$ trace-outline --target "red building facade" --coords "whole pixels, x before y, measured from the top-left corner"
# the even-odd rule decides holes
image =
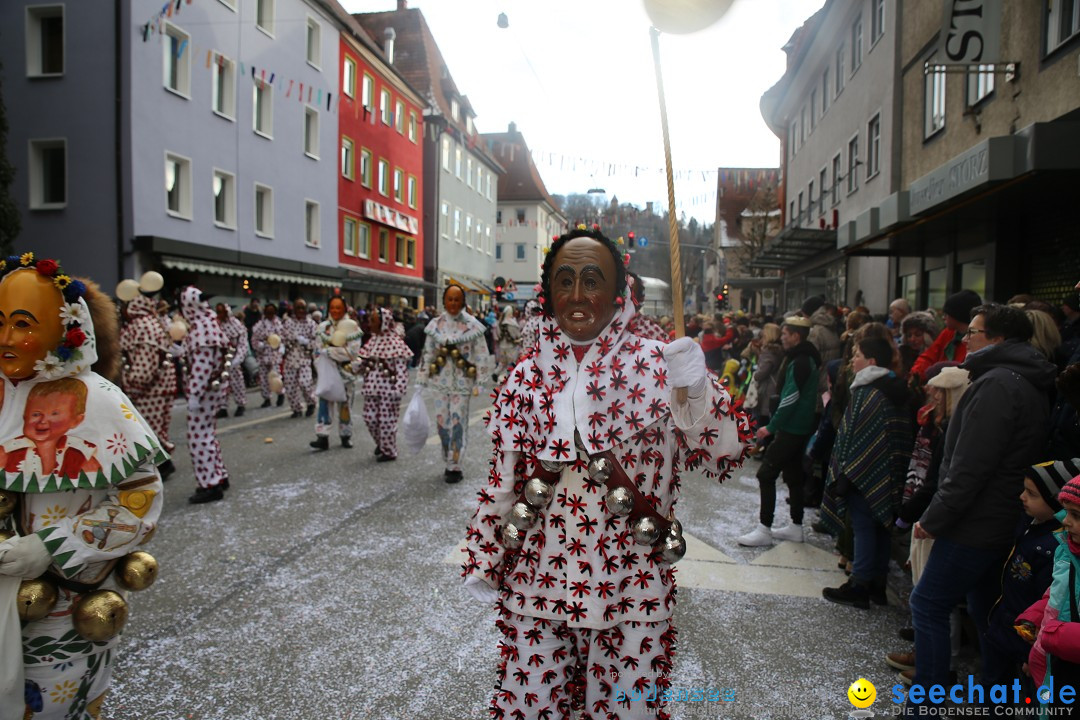
[[[415,305],[423,290],[422,182],[423,178],[423,105],[420,96],[401,79],[378,49],[344,33],[340,42],[339,166],[338,251],[340,264],[351,272],[345,288],[361,295],[357,300],[389,303],[400,297]]]

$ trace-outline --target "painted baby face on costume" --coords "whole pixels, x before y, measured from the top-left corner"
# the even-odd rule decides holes
[[[56,441],[84,420],[84,415],[77,410],[77,399],[71,394],[54,392],[38,396],[32,396],[27,399],[24,414],[24,435],[36,443]]]
[[[570,240],[559,249],[552,265],[553,269],[550,288],[554,315],[559,326],[573,341],[584,342],[593,340],[607,327],[616,311],[615,298],[617,271],[614,258],[607,248],[598,241],[588,237],[578,237]]]
[[[34,364],[59,345],[64,333],[64,327],[60,317],[60,309],[63,303],[63,296],[50,279],[41,275],[36,270],[18,270],[8,275],[0,284],[0,372],[12,380],[23,380],[35,376]]]

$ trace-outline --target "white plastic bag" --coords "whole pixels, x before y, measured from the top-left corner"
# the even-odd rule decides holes
[[[325,353],[321,353],[314,359],[314,366],[317,373],[317,380],[315,392],[316,396],[328,402],[344,402],[346,398],[345,387],[336,363]]]
[[[418,453],[424,446],[429,436],[430,430],[430,420],[423,397],[423,388],[417,387],[404,415],[402,423],[402,433],[405,449],[411,454]]]

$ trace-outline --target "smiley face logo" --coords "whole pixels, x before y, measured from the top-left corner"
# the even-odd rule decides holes
[[[864,709],[873,704],[876,698],[876,687],[864,678],[858,678],[849,688],[847,693],[849,700],[854,707],[860,709]]]

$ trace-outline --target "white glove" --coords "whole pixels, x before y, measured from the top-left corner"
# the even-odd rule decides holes
[[[330,358],[336,362],[341,363],[348,362],[352,359],[347,349],[343,348],[344,347],[330,346],[327,351]]]
[[[299,337],[298,336],[297,341],[301,346],[305,346],[305,347],[309,344],[309,340],[305,337]]]
[[[182,356],[183,352],[181,345],[174,343],[169,349],[170,355],[174,358],[178,358]]]
[[[39,536],[34,534],[23,536],[17,536],[0,543],[0,575],[30,579],[39,577],[48,567],[52,561],[52,557]]]
[[[498,592],[485,581],[471,574],[464,582],[464,589],[476,600],[488,604],[495,603],[498,599]]]
[[[284,343],[283,343],[278,346],[277,351],[277,352],[283,356],[286,354],[286,348]]]
[[[706,365],[704,353],[698,344],[688,337],[681,337],[664,346],[663,352],[668,368],[668,379],[673,388],[684,387],[693,390],[692,394],[697,395],[703,389],[706,377]]]
[[[198,412],[200,407],[199,399],[193,397],[189,397],[187,401],[187,408],[189,413],[194,414]]]

